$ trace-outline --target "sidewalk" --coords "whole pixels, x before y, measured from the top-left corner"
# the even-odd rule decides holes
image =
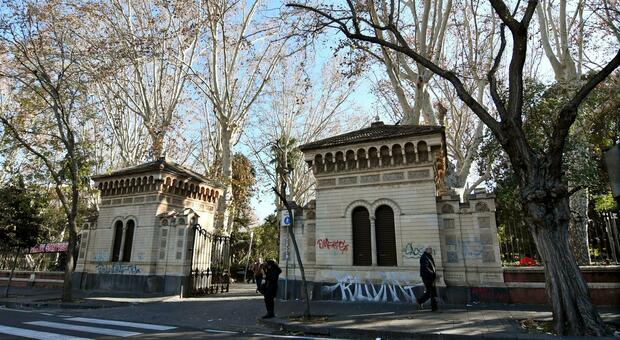
[[[276,307],[277,318],[259,321],[270,327],[287,331],[336,337],[367,339],[448,339],[467,338],[502,339],[531,339],[548,338],[545,332],[530,333],[521,327],[520,321],[531,319],[539,321],[550,321],[552,317],[551,312],[540,306],[504,305],[491,306],[473,305],[458,306],[454,305],[444,305],[441,313],[431,313],[429,308],[418,310],[417,306],[409,304],[386,304],[319,301],[310,303],[312,315],[325,315],[324,319],[306,323],[301,322],[298,317],[303,313],[304,305],[302,301],[279,301]],[[614,325],[616,329],[620,329],[620,309],[602,308],[599,311],[605,321]]]

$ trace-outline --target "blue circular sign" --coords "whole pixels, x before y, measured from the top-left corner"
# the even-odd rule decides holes
[[[292,220],[290,216],[285,216],[284,219],[284,224],[289,225],[292,223]]]

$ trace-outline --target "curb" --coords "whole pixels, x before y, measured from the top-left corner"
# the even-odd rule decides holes
[[[70,303],[41,303],[17,302],[0,302],[0,306],[8,308],[21,309],[25,308],[34,309],[58,308],[63,309],[94,309],[114,307],[119,307],[117,306],[91,305],[86,305]]]
[[[258,319],[258,323],[270,328],[287,332],[298,333],[302,333],[306,335],[329,336],[334,337],[364,339],[409,339],[436,340],[477,339],[494,339],[498,340],[519,339],[549,339],[553,338],[564,339],[586,339],[589,337],[558,337],[552,336],[521,333],[463,335],[459,334],[431,333],[397,331],[385,330],[367,329],[340,327],[328,327],[309,325],[298,323],[289,322],[283,319],[277,318],[272,319]],[[602,337],[597,339],[617,340],[617,338],[611,337]]]

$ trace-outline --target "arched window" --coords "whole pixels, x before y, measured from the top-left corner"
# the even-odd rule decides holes
[[[414,163],[415,161],[415,145],[414,147],[413,143],[406,143],[405,145],[405,149],[406,163],[409,164]]]
[[[403,164],[403,160],[402,149],[400,145],[397,144],[392,147],[392,156],[394,161],[394,165],[399,165]]]
[[[122,262],[130,262],[131,258],[131,255],[133,239],[135,224],[136,223],[132,220],[127,221],[127,225],[125,233],[125,238],[124,242],[123,251]]]
[[[341,171],[345,170],[346,165],[345,164],[344,156],[343,152],[340,151],[336,153],[336,167],[337,171]]]
[[[428,149],[427,143],[423,141],[420,141],[417,146],[418,152],[419,161],[421,162],[425,162],[429,160]]]
[[[367,209],[363,207],[356,207],[352,213],[353,249],[353,265],[358,266],[368,266],[372,265],[371,231],[369,213]]]
[[[323,173],[325,169],[324,166],[323,159],[322,155],[319,154],[315,156],[315,163],[314,161],[316,168],[316,173]]]
[[[368,166],[366,155],[366,151],[363,149],[359,149],[357,153],[358,155],[358,168],[361,169],[366,169]]]
[[[370,161],[370,166],[371,168],[378,167],[379,165],[379,156],[378,151],[375,147],[371,147],[368,153]]]
[[[394,222],[394,214],[392,208],[386,205],[383,205],[378,207],[375,213],[375,227],[376,239],[377,261],[377,265],[382,266],[397,266],[396,251],[395,231]]]
[[[346,163],[347,169],[351,170],[352,169],[356,169],[356,167],[355,154],[353,150],[348,150],[346,153]]]
[[[112,262],[117,262],[119,261],[121,246],[123,229],[123,225],[122,221],[118,221],[115,223],[114,230],[113,242],[112,253]]]
[[[332,153],[327,153],[325,156],[326,171],[329,172],[334,171],[335,166],[334,159]]]
[[[380,152],[381,162],[382,166],[386,167],[391,165],[391,160],[390,151],[389,147],[384,145],[380,148]]]

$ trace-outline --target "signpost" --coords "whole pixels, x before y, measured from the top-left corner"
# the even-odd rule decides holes
[[[287,231],[286,235],[285,254],[285,288],[284,290],[285,294],[284,299],[288,301],[288,273],[289,251],[289,234]],[[289,210],[282,210],[280,217],[280,227],[287,227],[291,225],[292,219],[288,211]]]
[[[290,226],[292,221],[292,219],[287,210],[282,210],[281,213],[280,226],[283,227]]]

